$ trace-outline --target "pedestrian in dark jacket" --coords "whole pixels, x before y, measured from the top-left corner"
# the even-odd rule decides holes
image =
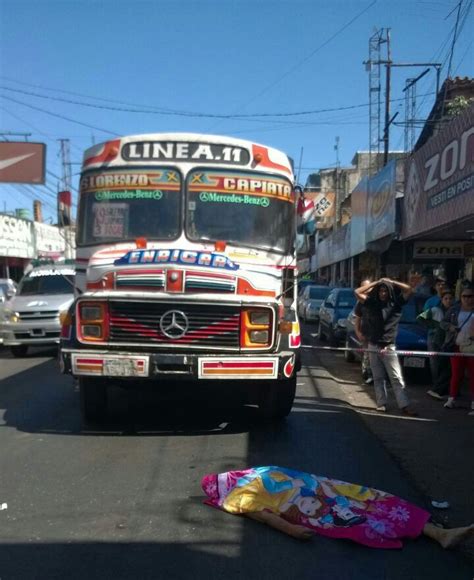
[[[363,325],[367,330],[370,364],[373,375],[377,410],[384,413],[387,409],[387,393],[384,380],[386,374],[394,392],[398,406],[402,412],[408,415],[415,416],[417,412],[410,408],[401,367],[396,353],[395,342],[402,310],[412,292],[412,288],[406,284],[385,278],[381,279],[356,289],[355,293],[362,305],[362,313]]]
[[[440,304],[438,305],[426,308],[417,318],[419,322],[428,327],[428,335],[427,339],[428,351],[441,351],[446,338],[446,331],[441,325],[448,311],[453,306],[454,296],[453,292],[449,290],[445,290],[442,294]],[[427,391],[428,395],[436,399],[441,400],[448,394],[451,375],[451,368],[449,356],[433,356],[429,358],[430,363],[431,377],[433,385],[431,389]]]

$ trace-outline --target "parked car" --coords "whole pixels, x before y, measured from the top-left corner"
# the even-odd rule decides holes
[[[400,321],[396,338],[396,348],[400,350],[417,351],[427,351],[427,328],[419,323],[416,318],[423,308],[426,296],[415,296],[410,297],[408,302],[402,309],[402,315]],[[346,348],[363,348],[355,333],[354,319],[355,320],[354,310],[352,310],[348,317],[346,325],[347,330],[345,344]],[[407,356],[401,355],[400,358],[401,365],[405,368],[416,369],[429,369],[429,363],[427,357],[415,356]],[[362,353],[354,350],[345,351],[345,357],[348,362],[362,359]]]
[[[310,279],[299,279],[297,283],[297,294],[298,298],[301,296],[305,288],[310,285],[314,285],[314,281]]]
[[[34,268],[24,276],[19,285],[17,293],[4,304],[3,318],[0,322],[0,335],[5,346],[9,346],[13,355],[17,357],[25,356],[30,346],[38,346],[59,344],[61,327],[60,318],[61,312],[67,311],[74,299],[74,269],[70,266],[51,264]]]
[[[319,315],[319,321],[318,338],[322,340],[327,338],[330,344],[334,345],[345,340],[346,332],[346,324],[347,318],[356,303],[356,299],[353,288],[332,288],[320,308]]]
[[[319,321],[319,314],[320,308],[323,302],[327,297],[331,290],[328,286],[316,285],[307,285],[301,294],[298,299],[298,316],[305,322],[312,322]]]

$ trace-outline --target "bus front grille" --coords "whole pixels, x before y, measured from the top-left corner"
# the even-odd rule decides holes
[[[240,308],[236,306],[221,306],[217,304],[212,305],[141,302],[118,302],[110,301],[109,340],[111,344],[137,344],[162,346],[173,345],[191,349],[197,347],[240,349]]]

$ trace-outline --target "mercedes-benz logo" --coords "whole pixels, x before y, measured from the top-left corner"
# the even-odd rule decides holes
[[[189,322],[187,316],[182,311],[174,310],[169,310],[163,314],[160,320],[160,329],[165,336],[171,339],[178,339],[185,335],[189,326]]]

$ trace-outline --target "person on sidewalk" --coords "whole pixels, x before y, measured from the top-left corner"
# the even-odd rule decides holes
[[[421,281],[416,287],[414,292],[418,295],[422,295],[428,298],[432,297],[434,293],[433,288],[433,277],[430,271],[423,271]]]
[[[385,383],[385,375],[387,375],[395,395],[399,409],[405,414],[412,416],[417,416],[416,412],[410,407],[400,363],[396,352],[395,341],[402,312],[402,308],[413,291],[408,284],[383,278],[354,290],[358,300],[362,302],[364,327],[367,328],[367,336],[369,344],[369,358],[374,380],[374,386],[377,410],[384,413],[387,409],[387,393]]]
[[[471,409],[469,415],[474,417],[474,355],[474,321],[474,288],[471,286],[463,289],[461,295],[461,301],[460,305],[453,306],[447,313],[442,325],[450,336],[451,340],[447,339],[447,344],[452,350],[460,355],[450,357],[451,369],[451,379],[449,389],[449,396],[444,408],[451,409],[456,406],[456,399],[458,395],[461,381],[463,380],[465,371],[468,370],[469,380],[469,385],[471,400]],[[462,356],[464,354],[468,356]]]
[[[399,497],[377,489],[320,476],[285,467],[271,466],[262,466],[242,470],[208,474],[201,479],[201,486],[206,498],[203,503],[231,514],[244,516],[268,525],[297,539],[308,540],[317,535],[338,539],[347,539],[371,548],[388,549],[402,548],[404,538],[414,539],[423,535],[438,542],[443,548],[451,548],[474,532],[474,526],[449,529],[440,528],[429,521],[431,517],[429,512]]]
[[[427,344],[428,351],[441,351],[446,338],[446,331],[441,327],[441,323],[445,318],[448,311],[452,306],[454,301],[454,296],[453,292],[445,287],[440,304],[426,308],[431,299],[425,303],[425,310],[416,318],[420,323],[428,327]],[[431,389],[427,391],[428,395],[436,399],[441,400],[448,394],[451,375],[451,366],[449,356],[431,356],[429,359],[431,374],[433,385]]]
[[[441,278],[436,278],[434,287],[436,291],[436,294],[427,299],[424,305],[423,310],[427,310],[433,307],[440,306],[443,293],[446,289],[446,281]]]

